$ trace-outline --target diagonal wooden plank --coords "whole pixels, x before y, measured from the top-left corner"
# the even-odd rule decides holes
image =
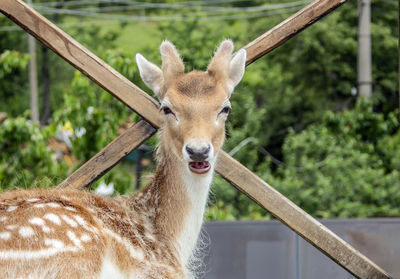
[[[348,0],[321,0],[319,1],[315,1],[302,9],[271,29],[248,44],[244,48],[247,52],[247,58],[246,65],[250,64],[279,46],[295,35],[303,30],[347,1]]]
[[[76,189],[80,189],[87,187],[99,178],[115,165],[123,158],[155,133],[156,129],[145,121],[144,120],[140,120],[125,131],[119,136],[88,161],[61,183],[56,188],[65,188],[67,187]]]
[[[326,227],[314,219],[304,211],[260,178],[227,154],[226,152],[220,152],[217,167],[218,172],[238,189],[248,196],[254,201],[274,215],[293,230],[333,260],[358,278],[392,278],[387,273],[339,237]]]
[[[389,275],[364,256],[352,248],[332,232],[292,203],[287,199],[239,163],[222,151],[217,168],[219,173],[243,192],[249,195],[252,199],[272,213],[300,235],[358,278],[391,278]],[[70,55],[62,56],[65,49],[70,52],[71,45],[78,44],[67,36],[62,36],[63,32],[53,25],[47,23],[45,19],[36,13],[30,8],[18,0],[1,0],[0,5],[0,10],[40,40],[46,44],[52,43],[52,38],[60,40],[64,43],[56,42],[51,48],[75,66],[76,61],[72,59]],[[143,116],[155,126],[161,124],[159,112],[154,109],[158,104],[149,97],[143,96],[144,92],[132,86],[128,86],[132,91],[137,93],[137,102],[131,101],[126,94],[129,90],[123,94],[118,94],[118,90],[111,93],[139,113],[147,109],[151,111]],[[126,86],[120,81],[121,77],[119,74],[110,75],[107,71],[116,72],[89,52],[89,62],[98,61],[99,67],[103,67],[109,80],[102,80],[102,75],[92,68],[83,64],[78,63],[77,67],[102,87],[109,91],[117,90],[119,86]],[[75,47],[73,57],[84,59],[86,55],[84,47]],[[56,32],[57,36],[50,36],[45,32]],[[123,76],[122,81],[130,83]],[[274,201],[268,198],[271,194]],[[280,206],[286,210],[279,210]],[[109,82],[112,86],[106,86]],[[143,106],[140,110],[137,106]],[[310,9],[314,8],[310,5]]]

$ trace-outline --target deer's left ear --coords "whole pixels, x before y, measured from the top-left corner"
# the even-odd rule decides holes
[[[244,75],[246,59],[246,50],[244,49],[239,50],[232,58],[232,53],[234,48],[232,40],[223,40],[215,53],[208,67],[207,68],[207,72],[214,77],[219,81],[225,84],[229,92],[228,91],[229,96],[233,91],[235,87],[240,81]]]
[[[246,61],[246,50],[241,48],[231,60],[229,64],[228,77],[228,86],[231,94],[233,90],[241,80],[243,76],[245,71]]]

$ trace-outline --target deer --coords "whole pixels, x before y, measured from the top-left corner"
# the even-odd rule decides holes
[[[234,54],[232,40],[223,40],[215,52],[206,71],[193,71],[185,73],[184,64],[175,46],[169,41],[162,42],[160,49],[162,64],[161,68],[144,58],[140,53],[135,55],[141,78],[159,99],[163,122],[159,131],[159,144],[157,148],[157,168],[151,183],[141,191],[130,196],[104,197],[85,191],[66,189],[42,189],[6,191],[0,195],[0,278],[133,278],[137,279],[184,278],[195,278],[190,265],[203,222],[203,218],[217,158],[225,138],[225,123],[231,109],[230,96],[244,75],[246,52],[243,48]]]

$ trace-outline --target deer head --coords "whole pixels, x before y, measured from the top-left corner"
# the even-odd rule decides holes
[[[171,154],[184,164],[187,171],[195,175],[201,175],[209,172],[215,164],[216,156],[222,145],[225,137],[225,122],[230,111],[231,107],[229,99],[235,87],[243,77],[246,59],[246,52],[243,48],[232,58],[233,44],[230,40],[224,40],[218,48],[205,72],[195,71],[184,73],[184,65],[174,45],[168,41],[164,41],[159,48],[162,58],[162,69],[147,60],[140,54],[135,55],[141,77],[146,85],[156,94],[161,103],[160,108],[164,115],[164,123],[161,128],[162,136],[160,144],[161,154],[165,156]]]

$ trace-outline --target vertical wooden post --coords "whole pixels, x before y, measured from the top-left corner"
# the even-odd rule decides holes
[[[371,19],[370,12],[370,0],[359,0],[358,3],[358,57],[357,61],[358,87],[358,94],[360,97],[371,98],[372,96],[372,85],[371,62],[371,47],[370,24]]]
[[[28,34],[28,49],[30,57],[29,68],[30,93],[30,102],[31,116],[31,120],[36,123],[39,122],[38,96],[37,74],[37,70],[35,40],[32,36]],[[27,4],[31,6],[32,3],[31,0],[27,0]]]

